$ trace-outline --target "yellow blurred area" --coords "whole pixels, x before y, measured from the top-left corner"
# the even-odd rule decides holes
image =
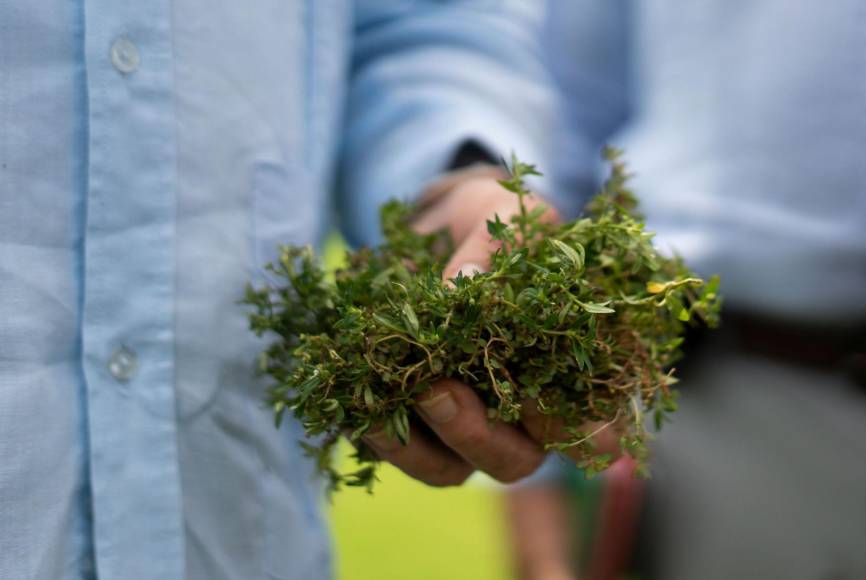
[[[499,493],[491,486],[471,482],[459,488],[437,489],[418,483],[389,465],[383,465],[372,496],[363,489],[346,488],[334,494],[329,511],[335,541],[337,580],[501,580],[511,578],[511,559],[508,553],[505,522]],[[323,259],[329,269],[338,268],[344,261],[345,246],[337,235],[332,235],[323,246]],[[341,468],[348,471],[353,468],[345,448],[341,452]]]
[[[412,480],[390,465],[383,465],[372,495],[360,488],[346,488],[334,494],[329,511],[335,541],[337,580],[504,580],[512,577],[504,516],[498,492],[490,486],[471,482],[459,488],[435,489]],[[352,469],[351,464],[344,460],[342,469]]]

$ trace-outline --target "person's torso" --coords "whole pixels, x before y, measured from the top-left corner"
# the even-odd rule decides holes
[[[275,1],[256,4],[164,0],[129,4],[98,2],[0,3],[0,429],[0,514],[0,577],[86,578],[94,564],[101,577],[220,578],[308,578],[328,575],[328,542],[318,509],[317,484],[296,443],[301,431],[296,423],[275,431],[252,365],[260,344],[250,334],[240,300],[246,281],[265,282],[261,266],[275,256],[278,243],[315,243],[323,233],[330,208],[328,196],[344,94],[352,21],[348,1]]]
[[[600,119],[605,131],[620,122],[622,130],[615,134],[592,134],[624,148],[650,229],[657,231],[659,244],[678,253],[703,274],[721,273],[723,293],[732,306],[772,315],[832,322],[866,317],[866,162],[866,6],[858,0],[827,2],[764,0],[752,2],[653,0],[649,2],[618,0],[602,7],[581,2],[570,7],[573,30],[581,25],[580,15],[591,15],[599,30],[580,31],[566,41],[561,59],[574,132],[584,132]],[[574,86],[601,99],[574,98]]]
[[[633,127],[622,140],[634,161],[637,189],[645,193],[648,219],[671,246],[699,265],[704,273],[722,272],[725,291],[734,306],[793,317],[838,320],[866,317],[866,164],[866,5],[856,0],[824,3],[766,0],[759,2],[649,3],[635,11],[636,39],[632,50],[638,96]]]

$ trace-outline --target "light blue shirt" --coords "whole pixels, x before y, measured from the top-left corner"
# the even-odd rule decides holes
[[[541,161],[550,156],[542,144],[552,125],[550,99],[537,46],[538,4],[527,1],[324,1],[80,0],[0,1],[0,577],[4,580],[142,579],[181,580],[319,579],[330,576],[329,538],[319,510],[319,485],[296,445],[303,432],[292,422],[275,431],[251,364],[260,345],[248,331],[244,310],[236,304],[248,279],[264,281],[260,266],[273,257],[278,243],[315,243],[327,229],[335,198],[348,233],[357,241],[376,240],[378,203],[388,197],[413,193],[443,169],[461,141],[474,137],[495,152]],[[339,196],[329,196],[339,172]]]
[[[596,153],[605,141],[624,148],[650,228],[661,248],[678,253],[703,274],[720,273],[727,305],[770,315],[836,323],[866,319],[866,76],[866,5],[860,0],[762,0],[754,2],[649,0],[550,0],[550,16],[545,37],[563,94],[556,173],[565,191],[586,190],[597,178]]]

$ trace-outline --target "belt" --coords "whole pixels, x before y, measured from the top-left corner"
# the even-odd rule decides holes
[[[866,323],[854,325],[838,326],[802,323],[770,318],[741,312],[725,312],[722,316],[722,324],[734,337],[740,348],[746,351],[796,364],[843,372],[860,385],[866,387]]]

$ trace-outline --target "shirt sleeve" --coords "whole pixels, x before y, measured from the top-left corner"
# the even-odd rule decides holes
[[[564,485],[568,478],[568,474],[572,471],[576,469],[571,461],[556,453],[549,453],[544,461],[536,471],[524,478],[507,486],[513,489],[521,489],[541,486]]]
[[[494,157],[509,157],[512,152],[543,170],[551,157],[549,137],[556,117],[555,90],[545,67],[541,42],[545,3],[534,0],[401,0],[386,2],[369,0],[357,2],[355,40],[344,142],[341,156],[338,197],[345,233],[351,242],[371,244],[380,241],[378,207],[390,198],[411,198],[447,167],[463,143],[475,141]],[[530,184],[541,193],[554,192],[548,180],[544,177]]]
[[[634,25],[629,0],[607,0],[600,2],[585,0],[548,0],[549,7],[542,33],[544,59],[556,87],[557,122],[550,135],[553,153],[548,169],[560,198],[570,199],[569,209],[581,208],[598,189],[608,170],[601,156],[602,148],[613,139],[633,115],[635,106],[631,31]]]

